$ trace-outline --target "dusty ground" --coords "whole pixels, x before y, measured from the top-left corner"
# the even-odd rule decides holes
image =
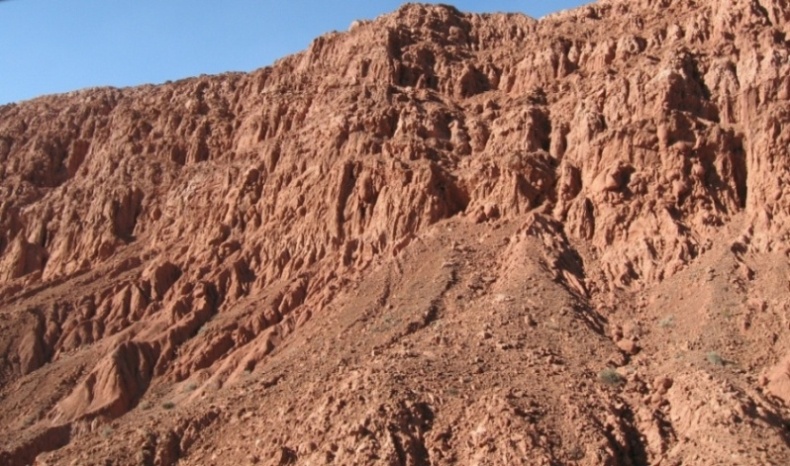
[[[232,74],[129,89],[93,89],[0,107],[0,424],[0,465],[214,465],[267,464],[518,465],[784,465],[790,453],[790,250],[787,245],[790,123],[790,6],[784,0],[736,1],[611,0],[537,20],[515,15],[465,15],[450,7],[406,5],[392,14],[316,39],[309,49],[251,74]]]

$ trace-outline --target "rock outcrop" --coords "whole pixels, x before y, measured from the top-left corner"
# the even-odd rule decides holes
[[[307,50],[252,73],[201,77],[158,86],[85,90],[0,107],[0,423],[0,458],[4,464],[455,464],[734,464],[783,464],[790,453],[788,239],[790,231],[790,131],[790,4],[783,0],[603,0],[538,20],[515,14],[471,15],[447,6],[407,4],[395,12],[316,39]]]

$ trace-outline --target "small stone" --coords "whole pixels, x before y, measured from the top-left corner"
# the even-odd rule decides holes
[[[673,380],[665,376],[658,376],[653,382],[652,386],[657,392],[662,393],[666,393],[669,388],[673,385]]]
[[[625,353],[630,355],[634,355],[638,353],[641,349],[638,344],[631,340],[627,339],[622,339],[615,344]]]
[[[537,322],[533,317],[532,315],[526,315],[524,319],[525,324],[531,327],[535,327],[537,326]]]

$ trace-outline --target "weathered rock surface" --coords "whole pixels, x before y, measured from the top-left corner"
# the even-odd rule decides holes
[[[393,13],[314,40],[309,49],[251,74],[230,74],[127,89],[92,89],[0,107],[0,423],[1,464],[233,465],[240,464],[380,464],[781,465],[790,457],[790,306],[789,289],[790,171],[790,4],[784,0],[604,0],[539,20],[517,15],[467,15],[446,6],[406,5]]]

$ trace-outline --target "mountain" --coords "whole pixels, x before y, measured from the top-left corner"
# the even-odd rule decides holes
[[[0,107],[0,424],[0,463],[7,465],[566,465],[783,465],[790,456],[790,245],[790,3],[786,0],[605,0],[538,20],[515,14],[467,15],[449,6],[407,4],[395,12],[316,39],[307,50],[252,73],[207,76],[154,86],[90,89]]]

